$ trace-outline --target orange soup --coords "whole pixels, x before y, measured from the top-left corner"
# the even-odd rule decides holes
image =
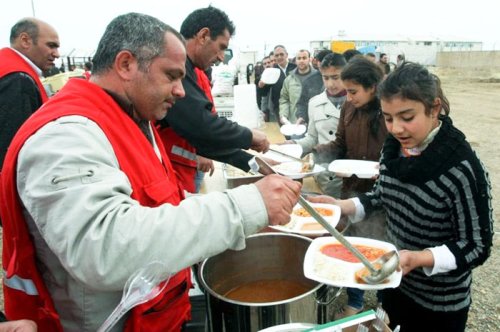
[[[333,210],[331,209],[319,207],[315,207],[314,209],[321,215],[327,217],[332,216],[333,214]],[[302,217],[311,217],[311,216],[304,208],[300,208],[294,211],[295,216],[296,215]]]
[[[331,244],[325,245],[319,250],[324,254],[328,256],[346,261],[356,263],[361,261],[356,257],[346,248],[340,243],[335,244]],[[387,252],[386,250],[378,248],[362,245],[354,245],[354,247],[360,251],[370,262],[378,258]]]
[[[276,302],[296,297],[305,293],[311,288],[297,281],[287,280],[258,280],[237,287],[227,292],[224,296],[235,301],[257,303]]]

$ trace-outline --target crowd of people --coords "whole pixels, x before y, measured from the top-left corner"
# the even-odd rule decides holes
[[[236,27],[224,11],[211,6],[194,10],[184,20],[179,31],[152,16],[136,13],[123,14],[113,19],[106,28],[91,63],[87,64],[85,79],[72,79],[56,94],[49,99],[39,77],[52,67],[59,54],[60,40],[55,28],[36,18],[23,18],[11,28],[10,46],[0,50],[0,215],[3,231],[4,306],[8,322],[0,323],[0,331],[23,326],[28,331],[96,331],[120,300],[125,282],[131,274],[150,262],[159,261],[166,265],[165,279],[172,275],[163,291],[155,299],[135,307],[117,323],[116,331],[185,331],[191,316],[188,292],[192,284],[190,268],[198,262],[229,249],[244,249],[246,237],[272,225],[286,225],[300,194],[301,183],[279,175],[268,175],[254,184],[198,196],[198,172],[213,173],[215,159],[249,171],[250,150],[268,152],[270,142],[262,131],[246,128],[216,114],[207,70],[222,60]],[[315,176],[323,194],[309,200],[340,205],[343,217],[352,222],[348,235],[383,239],[397,245],[404,277],[399,288],[378,292],[379,305],[389,314],[391,327],[400,325],[402,331],[464,331],[471,300],[471,271],[488,258],[492,243],[491,185],[484,167],[460,131],[452,123],[449,104],[441,88],[439,78],[420,65],[401,59],[392,71],[384,53],[377,58],[351,50],[341,54],[321,49],[312,56],[309,50],[300,49],[292,62],[284,45],[277,45],[256,69],[257,102],[269,122],[305,124],[308,129],[304,137],[288,139],[281,144],[298,144],[321,164],[338,159],[378,160],[381,174],[375,179],[341,178],[328,171]],[[348,301],[333,319],[338,319],[363,311],[363,291],[348,288]],[[281,73],[276,83],[267,85],[260,79],[263,69],[274,67]]]

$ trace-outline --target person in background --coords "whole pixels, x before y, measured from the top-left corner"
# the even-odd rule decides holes
[[[269,104],[270,104],[269,99],[269,95],[270,85],[265,85],[263,84],[261,88],[259,83],[261,79],[261,76],[257,77],[256,75],[255,80],[257,92],[257,99],[260,95],[260,109],[264,116],[264,121],[268,122],[269,120],[270,109]],[[272,68],[273,64],[270,56],[265,56],[262,61],[263,67],[263,71],[268,68]]]
[[[388,64],[389,59],[386,53],[381,53],[379,59],[378,64],[381,68],[385,76],[389,74],[391,69],[389,63]]]
[[[274,47],[273,52],[276,64],[275,63],[274,68],[280,68],[280,75],[277,82],[271,85],[270,86],[270,98],[271,104],[270,121],[279,122],[279,101],[282,87],[285,79],[296,67],[296,65],[291,63],[288,59],[288,54],[285,47],[282,45],[278,45]],[[265,85],[259,82],[259,87],[263,87]]]
[[[274,67],[275,63],[276,65],[276,60],[274,55],[274,51],[270,51],[269,56],[270,61],[271,65],[271,67]]]
[[[254,80],[253,82],[256,86],[256,100],[259,110],[261,110],[261,95],[259,89],[257,85],[260,80],[260,79],[265,68],[262,62],[263,61],[259,61],[255,63],[254,68]]]
[[[341,54],[331,53],[324,57],[319,69],[321,73],[325,88],[325,91],[314,97],[309,101],[309,120],[308,129],[305,137],[297,140],[287,140],[284,144],[298,144],[302,147],[303,155],[311,153],[316,145],[327,143],[335,139],[336,130],[338,126],[341,111],[340,110],[346,99],[346,93],[341,80],[341,72],[346,64],[345,58]],[[333,172],[325,171],[315,176],[315,180],[323,193],[335,197],[340,197],[340,191],[342,184],[342,179],[335,176]],[[325,163],[322,165],[327,169],[329,164]]]
[[[357,56],[362,56],[362,53],[359,51],[355,49],[349,49],[345,51],[344,50],[343,55],[347,62],[348,62],[352,59]]]
[[[261,100],[260,104],[261,110],[264,114],[264,122],[269,122],[270,121],[272,105],[271,99],[271,95],[270,91],[272,86],[266,84],[260,79],[255,81],[255,85],[257,86],[257,89],[261,91]],[[264,71],[267,68],[273,68],[275,63],[274,58],[274,52],[271,51],[267,57],[267,61],[263,59],[262,63],[264,66]]]
[[[402,66],[405,61],[405,55],[403,54],[398,54],[397,59],[397,61],[396,66],[398,67]]]
[[[309,122],[308,113],[308,105],[309,101],[312,97],[321,93],[324,89],[323,80],[320,71],[316,71],[309,78],[304,81],[299,99],[297,101],[296,105],[297,109],[296,113],[296,117],[299,123],[306,124]],[[325,56],[333,52],[330,50],[323,49],[315,53],[314,59],[317,63],[321,63]]]
[[[86,80],[89,80],[91,75],[92,67],[92,63],[89,61],[88,61],[84,63],[84,72],[83,74]]]
[[[120,301],[125,282],[134,272],[152,262],[158,261],[166,266],[165,277],[172,274],[165,289],[152,300],[135,307],[116,324],[115,331],[179,331],[190,316],[188,293],[191,284],[189,267],[196,262],[229,249],[244,249],[246,237],[268,226],[288,223],[302,186],[297,182],[279,175],[270,175],[255,183],[222,192],[192,196],[186,199],[158,134],[151,122],[163,118],[172,106],[185,95],[182,80],[186,73],[186,50],[183,37],[168,25],[148,15],[129,13],[117,17],[108,25],[93,57],[93,73],[89,81],[77,79],[71,80],[22,126],[14,138],[6,157],[0,181],[0,213],[4,221],[3,238],[3,254],[5,309],[8,318],[27,318],[35,321],[40,331],[96,331]]]
[[[315,51],[311,61],[311,64],[314,69],[319,70],[321,63],[321,62],[320,58],[322,58],[324,57],[317,58],[318,53],[328,51],[327,53],[331,53],[331,51],[326,49],[320,49]]]
[[[330,162],[337,159],[349,159],[373,161],[378,161],[387,133],[380,107],[380,102],[377,96],[377,85],[383,80],[383,74],[378,65],[362,56],[354,56],[343,69],[341,73],[342,82],[347,94],[347,99],[342,108],[334,141],[317,145],[314,149],[317,153],[317,162]],[[371,222],[352,224],[344,234],[350,236],[357,236],[385,240],[386,224],[384,212],[379,212],[371,216]],[[371,190],[376,180],[370,179],[361,179],[354,176],[343,178],[340,198],[346,199]],[[347,288],[348,302],[335,316],[335,320],[356,314],[363,310],[364,302],[364,291],[359,289]],[[382,300],[379,293],[377,293],[379,304]]]
[[[375,63],[376,61],[376,55],[373,53],[369,52],[365,54],[365,57],[371,61]]]
[[[379,87],[379,92],[384,120],[390,134],[383,147],[380,162],[380,175],[372,191],[347,200],[338,200],[323,197],[316,200],[340,205],[343,214],[353,216],[357,221],[367,217],[376,210],[383,209],[387,214],[388,240],[398,248],[403,277],[399,288],[383,290],[383,307],[389,315],[392,329],[399,324],[402,331],[458,332],[465,330],[471,299],[472,270],[485,262],[491,253],[493,234],[493,218],[491,186],[487,171],[467,141],[464,134],[454,126],[450,117],[450,106],[441,88],[440,79],[420,64],[405,63],[388,76]]]
[[[297,66],[285,79],[280,93],[279,106],[279,121],[281,125],[293,123],[297,123],[296,114],[296,103],[301,93],[303,82],[313,74],[316,70],[311,68],[310,61],[310,54],[308,50],[300,49],[295,57]]]
[[[186,92],[186,97],[178,101],[167,114],[165,118],[160,120],[157,124],[162,141],[184,188],[191,193],[196,192],[195,181],[196,170],[213,171],[214,167],[212,159],[228,163],[245,171],[251,170],[247,162],[254,156],[241,149],[252,149],[258,152],[266,152],[270,144],[265,134],[257,129],[249,129],[216,114],[209,85],[202,83],[207,80],[204,71],[215,63],[224,60],[224,52],[228,47],[230,38],[235,33],[235,26],[226,13],[215,7],[210,6],[205,8],[198,9],[189,14],[183,22],[181,26],[180,32],[186,40],[187,59],[186,64],[186,75],[183,79],[183,86]],[[197,155],[204,157],[205,164],[198,163]]]
[[[52,26],[40,20],[33,18],[24,18],[19,21],[11,28],[10,39],[10,47],[0,49],[0,171],[8,146],[18,129],[48,98],[46,91],[40,80],[43,71],[47,71],[55,66],[54,62],[59,56],[58,49],[60,45],[58,34]]]

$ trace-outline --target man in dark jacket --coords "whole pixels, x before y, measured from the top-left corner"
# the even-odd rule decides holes
[[[297,66],[288,60],[288,54],[285,47],[282,45],[278,45],[274,47],[274,55],[276,63],[274,67],[280,69],[280,76],[278,80],[275,84],[271,85],[270,91],[271,95],[271,119],[279,122],[279,101],[282,87],[285,79]]]
[[[59,57],[59,37],[54,28],[42,21],[32,18],[25,18],[16,23],[11,29],[10,40],[10,46],[0,50],[0,169],[1,169],[7,149],[13,137],[19,128],[31,114],[35,112],[48,98],[40,79],[42,72],[54,68],[54,60]]]
[[[214,7],[211,6],[193,11],[182,23],[180,31],[186,40],[187,59],[186,64],[186,75],[182,82],[186,94],[185,98],[178,100],[169,111],[164,119],[159,122],[161,135],[174,167],[178,173],[184,173],[184,179],[190,180],[196,171],[197,165],[196,155],[228,163],[246,171],[249,170],[248,161],[253,156],[241,149],[253,149],[260,152],[266,152],[269,147],[269,142],[265,134],[257,130],[251,130],[225,118],[219,117],[213,111],[213,104],[206,92],[200,87],[199,80],[195,68],[205,70],[215,63],[224,59],[224,52],[228,47],[229,41],[235,30],[233,23],[224,12]]]
[[[324,85],[321,73],[320,71],[315,72],[303,82],[302,87],[301,94],[296,104],[297,109],[296,113],[296,117],[298,120],[301,119],[301,123],[308,124],[309,120],[308,115],[308,104],[310,99],[315,96],[321,93],[324,89]],[[314,56],[315,61],[320,64],[326,55],[327,55],[333,52],[325,49],[317,52]]]

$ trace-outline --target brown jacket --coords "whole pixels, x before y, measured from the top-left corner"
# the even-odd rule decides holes
[[[351,159],[375,161],[379,160],[382,147],[388,132],[387,131],[381,111],[379,100],[375,99],[361,108],[357,109],[349,102],[344,103],[341,111],[335,140],[328,143],[316,146],[315,149],[318,155],[318,159],[326,162],[330,162],[336,159]],[[374,180],[368,179],[360,179],[355,176],[343,179],[342,194],[342,198],[347,198],[355,196],[360,193],[370,191],[374,184]],[[375,116],[378,121],[378,128],[375,136],[371,133],[370,122],[370,118]]]

